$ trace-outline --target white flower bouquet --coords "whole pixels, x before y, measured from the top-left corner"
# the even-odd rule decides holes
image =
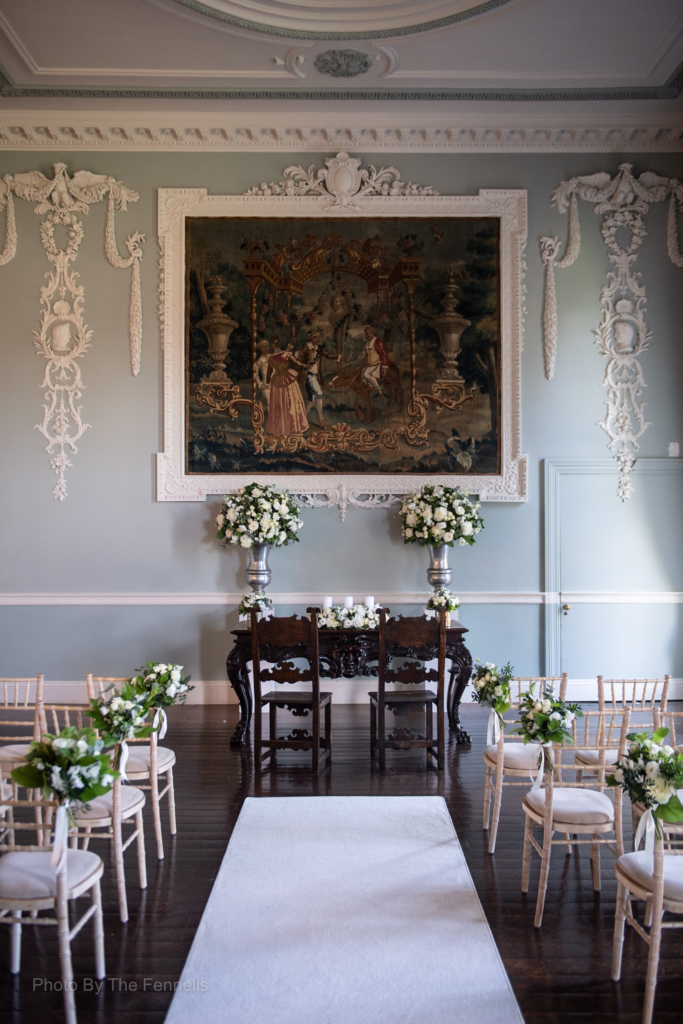
[[[259,614],[266,618],[271,617],[273,606],[273,601],[262,591],[257,592],[246,592],[242,595],[242,599],[238,608],[240,622],[250,620],[250,613],[252,609],[256,609]]]
[[[549,748],[553,743],[573,742],[571,727],[575,717],[583,717],[583,712],[577,703],[569,703],[555,698],[551,691],[537,698],[532,684],[530,691],[522,696],[519,706],[519,717],[516,728],[510,731],[522,735],[524,744],[537,743],[543,748]],[[539,765],[544,761],[544,771],[549,772],[554,770],[550,756],[544,754],[542,749],[539,755]]]
[[[104,749],[105,745],[92,728],[79,730],[75,727],[67,727],[57,736],[48,733],[41,741],[33,741],[26,756],[26,764],[12,771],[12,778],[20,785],[28,789],[41,789],[46,799],[53,799],[68,808],[72,803],[86,804],[93,799],[108,792],[118,774],[110,765],[110,752]]]
[[[401,520],[404,543],[418,543],[425,547],[432,544],[453,546],[456,541],[461,545],[474,544],[476,535],[483,527],[483,520],[479,514],[479,504],[471,503],[467,496],[452,488],[439,485],[428,484],[404,500],[398,514]]]
[[[473,668],[472,682],[474,687],[472,697],[474,702],[494,710],[500,718],[511,707],[510,684],[514,671],[509,661],[501,670],[493,663],[480,664],[476,658],[477,664]]]
[[[188,692],[195,688],[188,685],[191,676],[182,674],[183,665],[156,663],[148,660],[144,666],[137,670],[137,674],[128,681],[135,691],[142,694],[146,691],[148,695],[148,708],[153,709],[169,707],[176,703],[185,703]]]
[[[113,687],[90,702],[90,710],[85,712],[93,721],[94,726],[101,731],[105,746],[111,746],[130,739],[148,737],[153,730],[153,726],[144,724],[151,706],[151,692],[145,685],[137,682],[125,682],[119,692]]]
[[[322,629],[377,629],[379,625],[379,616],[377,607],[371,607],[366,604],[355,604],[350,608],[343,606],[334,606],[322,609],[318,614],[318,626]]]
[[[683,754],[661,742],[668,734],[668,728],[657,729],[651,737],[645,733],[632,733],[627,736],[630,742],[627,755],[617,763],[615,773],[606,777],[608,785],[622,787],[628,794],[632,802],[640,804],[653,813],[654,817],[670,823],[683,821],[683,808],[677,792],[683,787]]]
[[[278,547],[299,540],[297,533],[303,526],[297,505],[288,493],[254,483],[242,488],[235,494],[225,496],[220,512],[216,519],[217,536],[228,544],[249,548],[256,543],[261,544],[265,543]]]
[[[447,588],[440,588],[430,592],[428,600],[425,607],[425,612],[439,612],[443,610],[449,613],[457,610],[460,606],[459,598]]]

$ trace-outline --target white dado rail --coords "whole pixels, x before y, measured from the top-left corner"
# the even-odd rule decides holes
[[[239,593],[0,593],[0,606],[212,606],[237,607],[243,595]],[[509,592],[457,591],[462,605],[552,605],[560,603],[589,604],[683,604],[683,592],[674,591],[562,592],[521,591]],[[385,605],[424,605],[429,594],[425,592],[380,592],[375,594],[376,602]],[[284,593],[268,592],[275,605],[322,605],[324,593],[300,592]],[[337,594],[332,597],[338,603],[343,602],[344,594]]]

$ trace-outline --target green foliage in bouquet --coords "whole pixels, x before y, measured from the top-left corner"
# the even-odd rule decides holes
[[[148,708],[153,709],[169,707],[177,703],[185,703],[188,692],[195,688],[188,685],[191,676],[182,674],[183,665],[156,663],[148,660],[144,666],[136,670],[137,675],[130,679],[129,683],[138,694],[148,693]]]
[[[127,681],[122,686],[120,692],[113,688],[90,701],[90,709],[84,713],[92,719],[94,727],[100,730],[105,746],[111,746],[119,742],[131,739],[148,737],[153,730],[153,726],[144,723],[152,706],[150,692],[142,683]]]
[[[501,716],[511,708],[510,684],[514,671],[510,661],[500,669],[493,663],[480,664],[476,658],[477,664],[473,668],[472,682],[474,687],[472,697],[474,702],[493,709]]]
[[[68,807],[72,803],[86,804],[95,798],[108,792],[118,774],[110,765],[110,751],[106,750],[104,741],[98,738],[93,728],[79,729],[75,727],[67,727],[57,736],[48,733],[41,741],[33,741],[30,745],[25,764],[13,770],[11,774],[14,781],[26,789],[41,789],[46,799],[54,799]]]
[[[630,742],[627,754],[617,764],[613,775],[609,775],[606,780],[609,786],[621,786],[627,793],[633,803],[641,804],[653,812],[655,818],[671,823],[683,821],[683,805],[678,796],[678,790],[683,788],[683,754],[661,742],[670,732],[665,727],[654,732],[651,736],[646,733],[631,733],[627,736]]]

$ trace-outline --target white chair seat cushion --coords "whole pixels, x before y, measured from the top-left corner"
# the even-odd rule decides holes
[[[598,766],[600,758],[600,752],[597,750],[580,750],[575,753],[575,763],[590,766]],[[618,749],[610,749],[604,751],[604,765],[609,766],[613,765],[618,761],[619,753]]]
[[[626,874],[645,889],[652,891],[654,886],[652,871],[652,858],[643,850],[623,855],[617,860],[618,867]],[[683,901],[683,857],[670,855],[664,855],[664,897],[670,899]]]
[[[521,742],[505,742],[504,747],[504,767],[517,770],[529,770],[537,767],[540,744],[529,744],[525,745]],[[486,748],[484,755],[485,760],[495,765],[497,761],[497,743]]]
[[[25,759],[29,749],[30,743],[16,743],[5,745],[0,747],[0,760],[5,761],[17,761]]]
[[[136,745],[129,745],[129,758],[126,764],[126,772],[132,774],[145,773],[149,774],[150,766],[151,751],[149,746],[140,746]],[[169,748],[159,746],[157,749],[157,772],[160,773],[172,766],[175,761],[175,752]]]
[[[113,813],[113,792],[111,791],[103,795],[91,800],[87,806],[82,805],[74,810],[74,817],[79,822],[86,822],[90,819],[98,819],[111,817]],[[145,804],[145,792],[132,786],[122,785],[120,789],[121,797],[121,811],[124,818],[135,812]]]
[[[12,851],[0,858],[0,899],[27,900],[51,898],[56,897],[56,875],[50,864],[52,851]],[[73,850],[69,849],[67,853],[67,886],[69,891],[80,885],[90,877],[97,874],[101,861],[100,857],[89,851]]]
[[[553,794],[553,822],[580,825],[604,824],[614,820],[614,806],[605,794],[589,789],[555,787]],[[545,812],[545,791],[541,789],[527,793],[523,801],[537,814],[542,817]]]

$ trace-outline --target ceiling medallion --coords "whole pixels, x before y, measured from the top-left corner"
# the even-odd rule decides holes
[[[336,78],[352,78],[369,71],[373,64],[373,58],[366,53],[352,49],[335,50],[326,50],[317,56],[314,62],[314,66],[320,73],[329,75]]]
[[[178,4],[209,17],[235,26],[282,37],[294,37],[300,39],[362,39],[409,35],[458,23],[507,5],[518,0],[423,0],[417,3],[413,0],[319,0],[313,5],[307,0],[173,0]]]

